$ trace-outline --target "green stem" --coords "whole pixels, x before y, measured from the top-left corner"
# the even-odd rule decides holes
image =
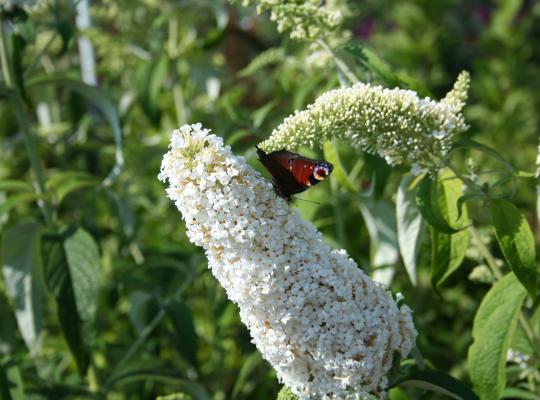
[[[8,59],[6,45],[5,35],[4,28],[4,24],[0,21],[0,60],[2,68],[3,77],[7,87],[12,88],[13,86],[13,82],[10,65]]]
[[[326,41],[322,39],[317,40],[321,46],[332,55],[335,64],[342,74],[349,80],[351,84],[359,83],[359,80],[353,72],[345,62],[338,56],[336,54]]]
[[[26,78],[31,75],[31,74],[35,69],[39,63],[44,54],[46,53],[54,41],[58,33],[54,32],[51,36],[47,42],[39,52],[32,63],[26,70],[24,73],[24,77]]]
[[[13,96],[16,113],[19,124],[23,133],[24,141],[30,162],[31,168],[35,178],[35,189],[39,196],[38,203],[47,226],[52,228],[52,208],[48,200],[45,195],[45,181],[43,173],[37,154],[36,147],[30,126],[27,119],[28,116],[25,109],[25,105],[19,93],[14,91]]]
[[[5,93],[13,102],[15,108],[16,116],[23,134],[24,141],[30,162],[31,168],[34,174],[35,180],[35,189],[38,194],[38,203],[44,219],[47,226],[52,227],[52,209],[48,201],[45,196],[45,180],[37,154],[36,148],[30,125],[28,121],[28,115],[26,111],[26,107],[22,97],[17,87],[13,85],[13,81],[8,57],[6,49],[6,39],[3,24],[0,23],[0,59],[2,66],[2,71],[5,83],[9,90],[6,90]]]
[[[167,312],[162,308],[155,316],[152,320],[143,330],[135,342],[131,346],[120,361],[109,375],[110,376],[103,388],[106,393],[109,389],[111,384],[114,380],[118,371],[120,371],[127,363],[136,353],[139,349],[141,345],[145,342],[147,338],[153,331],[165,316]]]

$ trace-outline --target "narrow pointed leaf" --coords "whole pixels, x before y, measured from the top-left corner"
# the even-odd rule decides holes
[[[198,339],[194,326],[193,319],[190,309],[183,303],[179,301],[173,301],[166,307],[167,314],[178,336],[178,345],[181,353],[192,365],[197,366],[197,361]]]
[[[82,377],[86,372],[89,361],[86,345],[83,336],[84,327],[77,309],[69,268],[67,262],[63,243],[64,237],[73,232],[68,230],[61,235],[44,235],[43,242],[44,273],[47,289],[56,301],[58,318],[65,338],[68,344],[70,350],[76,362],[79,373]]]
[[[334,166],[332,174],[332,177],[336,179],[340,186],[349,191],[355,193],[356,189],[353,184],[349,179],[344,169],[340,159],[336,144],[330,141],[324,143],[323,147],[324,155],[325,159],[329,162]]]
[[[444,372],[436,370],[417,370],[400,379],[396,384],[405,387],[412,387],[419,388],[443,394],[453,399],[460,400],[478,400],[478,396],[467,386],[463,383]]]
[[[374,268],[396,263],[398,259],[398,249],[397,232],[395,215],[389,202],[385,201],[374,201],[368,200],[360,203],[360,209],[370,236],[371,242],[371,264]]]
[[[509,273],[491,288],[482,301],[475,317],[473,325],[473,344],[469,347],[468,364],[472,383],[475,390],[482,400],[498,399],[502,396],[506,383],[506,377],[505,368],[508,349],[517,324],[519,313],[526,296],[526,291],[514,275]]]
[[[19,330],[32,355],[39,353],[40,347],[40,342],[42,307],[42,261],[40,251],[40,234],[41,226],[35,222],[26,222],[7,229],[2,236],[1,249],[3,270],[7,294],[13,305]]]
[[[396,200],[396,211],[397,233],[400,253],[407,272],[412,283],[416,285],[416,265],[423,228],[423,221],[416,205],[416,190],[409,188],[415,177],[409,174],[404,176],[398,189]]]
[[[535,261],[536,255],[534,237],[530,227],[522,212],[509,201],[501,199],[493,199],[491,205],[491,213],[496,237],[505,259],[508,264],[521,283],[525,286],[534,299],[536,295],[536,286],[538,279],[538,273]]]

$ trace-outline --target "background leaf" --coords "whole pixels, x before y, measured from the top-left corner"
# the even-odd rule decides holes
[[[416,205],[416,188],[409,188],[415,178],[412,174],[408,174],[403,176],[398,189],[396,199],[396,212],[397,234],[400,253],[405,267],[413,285],[417,284],[416,272],[419,247],[421,243],[421,237],[424,229],[422,217]]]
[[[7,229],[2,236],[1,248],[3,271],[7,293],[13,305],[19,330],[31,353],[35,356],[40,352],[41,346],[40,340],[41,328],[43,284],[42,277],[42,262],[40,250],[40,235],[41,225],[35,222],[25,222]]]
[[[94,330],[94,325],[97,309],[99,290],[100,264],[101,262],[97,245],[90,234],[81,228],[78,228],[73,234],[68,236],[64,242],[64,249],[69,270],[73,292],[78,313],[83,325],[85,340],[89,343],[93,340]]]

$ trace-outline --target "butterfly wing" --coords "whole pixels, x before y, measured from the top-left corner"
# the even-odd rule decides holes
[[[259,159],[273,177],[273,182],[279,194],[286,199],[289,200],[291,195],[305,191],[310,185],[307,185],[296,178],[292,171],[291,166],[294,166],[295,160],[299,155],[285,150],[277,151],[270,153],[266,153],[261,149],[257,147],[257,152]]]

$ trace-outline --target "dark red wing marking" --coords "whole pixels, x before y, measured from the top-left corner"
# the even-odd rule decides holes
[[[257,147],[257,152],[259,159],[272,176],[274,185],[278,194],[290,201],[291,195],[303,192],[323,179],[314,179],[314,172],[317,167],[323,166],[327,168],[330,174],[333,166],[325,161],[313,160],[302,156],[298,154],[283,150],[267,153]]]
[[[257,147],[257,152],[259,159],[268,171],[273,176],[273,183],[276,190],[279,195],[289,201],[292,194],[300,193],[308,188],[308,186],[304,185],[296,180],[294,176],[288,167],[288,160],[282,153],[294,154],[284,151],[275,152],[267,154],[267,153]],[[273,153],[280,153],[274,158]]]

